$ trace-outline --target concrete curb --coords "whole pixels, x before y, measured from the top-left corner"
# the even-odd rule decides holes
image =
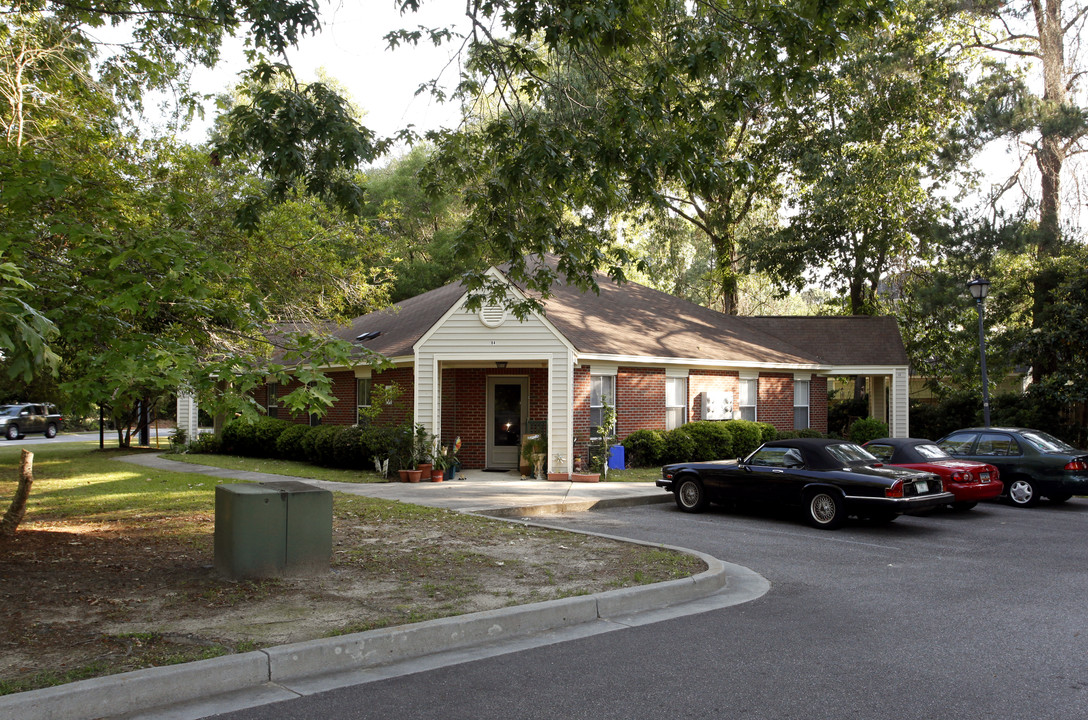
[[[508,640],[537,633],[657,609],[712,595],[728,585],[727,563],[702,553],[683,549],[707,563],[709,569],[692,577],[643,586],[463,615],[419,623],[291,644],[247,653],[165,667],[152,668],[0,697],[0,716],[26,720],[87,720],[140,712],[262,686],[270,682],[281,684],[316,676],[362,670],[437,653]]]

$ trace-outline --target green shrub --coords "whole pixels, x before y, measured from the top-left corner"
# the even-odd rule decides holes
[[[813,428],[806,428],[797,432],[797,436],[801,438],[820,438],[825,437],[824,434]]]
[[[188,445],[188,452],[199,454],[218,454],[221,450],[221,442],[214,434],[208,433],[202,433]]]
[[[887,424],[874,418],[862,418],[853,422],[850,426],[848,436],[851,441],[858,444],[862,444],[871,440],[879,438],[888,437],[889,432]]]
[[[801,436],[797,431],[787,430],[777,431],[776,438],[778,440],[795,439]]]
[[[733,438],[732,434],[722,421],[698,421],[684,425],[684,429],[692,438],[695,444],[691,460],[702,461],[726,459],[731,457]]]
[[[664,437],[661,431],[649,429],[642,429],[631,433],[622,443],[625,449],[627,467],[650,467],[661,464],[665,443]]]
[[[761,433],[761,444],[778,438],[778,431],[772,424],[764,422],[758,422],[757,425],[759,426]]]
[[[303,440],[310,432],[311,428],[307,425],[293,424],[280,434],[275,443],[275,453],[277,457],[288,460],[305,461],[307,457],[306,452],[303,447]]]
[[[828,410],[828,429],[841,434],[847,433],[850,425],[857,419],[868,416],[869,406],[867,396],[858,399],[850,398],[829,403]]]
[[[335,467],[341,468],[362,469],[367,455],[367,448],[363,438],[363,430],[357,426],[341,426],[332,437],[332,455],[330,459],[330,464]]]
[[[727,421],[723,424],[733,435],[732,452],[739,457],[746,457],[763,443],[763,431],[760,425],[764,424],[738,419]]]
[[[662,464],[666,464],[691,461],[695,451],[695,442],[691,435],[686,432],[685,426],[664,432],[664,446],[661,460]]]
[[[255,457],[274,457],[276,441],[280,434],[293,425],[285,420],[262,417],[253,422],[239,417],[227,423],[224,427],[222,435],[222,445],[225,452],[239,455]]]
[[[308,447],[311,453],[308,457],[308,461],[315,464],[330,467],[335,466],[336,457],[334,444],[337,435],[343,430],[345,426],[327,425],[313,427],[309,436],[311,440]]]

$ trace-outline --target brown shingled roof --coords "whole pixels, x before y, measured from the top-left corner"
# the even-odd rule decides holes
[[[553,296],[546,301],[546,317],[582,354],[654,357],[779,365],[857,366],[862,365],[907,365],[907,359],[896,321],[889,317],[744,317],[727,315],[630,281],[620,286],[605,275],[596,274],[600,295],[558,283],[553,288]],[[404,301],[391,308],[356,318],[348,327],[336,330],[335,336],[351,341],[368,332],[382,333],[359,344],[390,357],[411,355],[413,346],[465,293],[460,283],[453,283]]]

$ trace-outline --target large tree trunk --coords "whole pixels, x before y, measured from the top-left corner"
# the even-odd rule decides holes
[[[1039,329],[1046,324],[1053,307],[1053,295],[1057,281],[1048,261],[1059,254],[1061,243],[1061,213],[1060,182],[1065,152],[1061,130],[1044,120],[1041,129],[1040,146],[1036,156],[1036,162],[1041,174],[1037,254],[1040,270],[1034,281],[1032,326]],[[1066,74],[1064,51],[1064,30],[1062,26],[1061,0],[1031,0],[1038,33],[1040,54],[1042,58],[1044,81],[1044,106],[1047,113],[1055,113],[1067,103]],[[1041,348],[1033,364],[1033,380],[1038,382],[1056,368],[1056,358],[1045,348]]]
[[[0,523],[0,537],[13,535],[24,516],[28,499],[33,481],[33,453],[23,448],[21,456],[20,476],[15,494],[9,507]]]

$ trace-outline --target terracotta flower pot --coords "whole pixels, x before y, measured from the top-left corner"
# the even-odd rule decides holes
[[[547,481],[560,482],[567,482],[570,480],[570,476],[566,473],[547,473]]]
[[[416,467],[417,470],[421,471],[422,475],[429,478],[431,474],[433,467],[433,463],[419,463]]]
[[[408,476],[409,471],[404,469],[398,470],[399,478],[401,482],[408,482],[409,477]]]
[[[433,469],[431,472],[430,478],[432,482],[442,482],[445,478],[445,469]]]
[[[571,477],[571,481],[574,482],[597,483],[600,479],[600,473],[572,473]]]
[[[413,483],[417,483],[421,481],[422,471],[418,470],[409,470],[405,471],[408,476],[408,482]]]

